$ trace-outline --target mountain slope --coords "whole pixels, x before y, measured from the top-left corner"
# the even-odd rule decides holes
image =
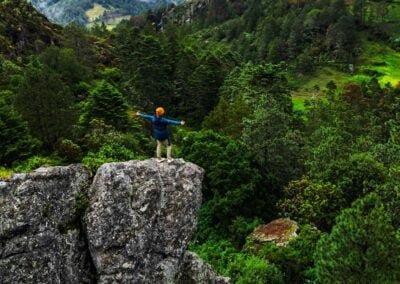
[[[58,32],[60,31],[60,27],[50,22],[31,5],[25,1],[16,1],[0,0],[0,14],[2,15],[0,18],[0,52],[9,55],[20,55],[26,52],[36,51],[37,52],[41,50],[45,47],[52,44],[57,44],[59,40]]]
[[[150,9],[158,8],[171,3],[176,3],[176,1],[170,0],[130,0],[126,1],[122,0],[31,0],[32,4],[41,12],[47,16],[52,21],[62,24],[75,23],[83,25],[97,21],[110,21],[124,17],[140,14]]]

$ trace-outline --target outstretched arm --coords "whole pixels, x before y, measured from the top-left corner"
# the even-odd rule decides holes
[[[172,120],[164,118],[163,117],[163,121],[168,124],[175,125],[184,125],[185,123],[185,121],[180,121]]]
[[[143,114],[142,114],[139,112],[137,112],[136,115],[141,118],[151,121],[153,117],[154,116]]]

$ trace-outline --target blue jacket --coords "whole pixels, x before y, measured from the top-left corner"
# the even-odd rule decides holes
[[[151,121],[153,125],[153,137],[157,140],[164,141],[162,140],[167,140],[170,136],[170,134],[167,128],[168,124],[174,125],[178,125],[182,124],[179,121],[171,120],[161,117],[157,117],[154,115],[150,115],[140,114],[139,117]]]

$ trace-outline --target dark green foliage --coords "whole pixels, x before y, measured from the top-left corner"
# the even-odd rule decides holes
[[[143,31],[130,26],[122,26],[116,29],[115,41],[118,46],[118,53],[120,60],[120,69],[124,72],[123,85],[126,91],[129,102],[139,106],[148,112],[153,112],[156,107],[162,106],[168,110],[169,115],[176,117],[185,117],[186,121],[192,125],[199,126],[204,118],[215,106],[219,100],[218,91],[228,73],[236,62],[234,54],[222,44],[212,44],[206,45],[194,37],[186,36],[183,31],[167,25],[165,33],[161,34],[155,33],[146,27]]]
[[[245,121],[243,136],[244,141],[251,151],[255,155],[255,159],[262,169],[263,168],[269,182],[275,186],[285,186],[290,180],[298,178],[302,173],[301,163],[302,155],[300,149],[303,142],[300,133],[291,129],[291,116],[285,112],[282,108],[273,98],[267,96],[259,100],[259,105],[255,110],[253,117]]]
[[[43,15],[36,11],[32,5],[28,1],[18,0],[13,1],[7,0],[2,0],[0,3],[0,12],[1,16],[0,21],[0,53],[2,53],[12,57],[40,52],[42,50],[53,43],[56,43],[60,41],[59,33],[60,28],[54,24],[50,23]]]
[[[130,93],[130,102],[143,107],[148,110],[152,110],[161,105],[167,108],[171,105],[170,101],[172,97],[172,85],[170,79],[170,75],[171,71],[170,66],[166,60],[166,51],[157,37],[150,34],[141,34],[134,38],[131,43],[125,47],[130,49],[126,59],[123,63],[122,67],[127,73],[129,77],[128,86]]]
[[[343,210],[337,219],[336,224],[329,235],[324,235],[318,243],[316,255],[316,264],[318,279],[323,283],[393,283],[398,280],[400,270],[399,265],[400,245],[399,241],[396,237],[395,230],[391,223],[391,219],[379,197],[373,193],[363,198],[356,201],[351,208]]]
[[[33,59],[24,69],[24,76],[19,88],[16,100],[16,107],[27,121],[31,130],[33,135],[40,139],[46,149],[52,149],[57,141],[61,138],[68,138],[71,134],[71,128],[76,118],[73,103],[73,97],[67,85],[63,83],[59,75],[41,63],[37,59]]]
[[[57,166],[62,164],[62,162],[59,158],[55,157],[34,156],[30,158],[17,165],[14,170],[19,173],[26,172],[30,172],[38,168],[42,167],[46,167]]]
[[[230,5],[230,1],[224,0],[211,0],[208,9],[207,21],[209,25],[210,24],[220,23],[228,19],[232,13],[232,9]]]
[[[13,62],[13,61],[5,59],[0,53],[0,91],[2,90],[15,91],[18,84],[19,79],[23,72],[22,73],[22,68]]]
[[[82,126],[88,127],[90,122],[94,119],[103,120],[107,124],[119,129],[128,129],[128,106],[124,99],[123,95],[113,85],[103,80],[96,84],[96,86],[90,91],[90,95],[84,103],[81,120]]]
[[[139,157],[134,153],[125,147],[115,144],[111,144],[109,145],[105,145],[100,148],[98,152],[90,152],[82,159],[82,163],[90,170],[94,173],[99,167],[105,163],[116,162],[120,162],[125,161],[132,160]]]
[[[251,110],[246,101],[242,97],[238,96],[232,102],[228,102],[228,100],[223,97],[221,97],[219,102],[215,109],[205,118],[203,124],[203,128],[212,130],[222,135],[229,136],[236,139],[241,137],[243,129],[243,119],[250,116]]]
[[[278,268],[266,260],[260,257],[239,252],[238,253],[228,241],[213,241],[211,240],[201,245],[193,246],[190,248],[201,256],[205,260],[215,268],[217,272],[223,275],[229,275],[234,283],[251,284],[255,284],[272,283],[276,284],[280,283],[284,283],[282,275]]]
[[[126,132],[117,131],[111,126],[105,124],[104,121],[95,119],[91,121],[86,134],[83,138],[82,141],[83,146],[89,151],[82,161],[84,165],[94,172],[104,163],[116,161],[123,161],[135,159],[145,158],[151,155],[151,151],[155,148],[150,149],[151,145],[149,140],[141,132],[137,132],[142,130],[136,128],[139,126],[132,121],[131,126],[126,128]]]
[[[400,165],[389,169],[387,182],[382,186],[376,192],[380,197],[385,205],[388,212],[391,216],[394,228],[396,228],[399,232],[400,224]]]
[[[200,231],[207,230],[207,227],[213,227],[223,234],[229,237],[229,232],[237,231],[235,223],[238,217],[243,217],[252,220],[256,217],[263,218],[267,218],[273,214],[273,197],[267,187],[262,187],[262,181],[261,176],[258,170],[251,162],[251,156],[243,144],[227,137],[221,136],[211,131],[202,131],[195,133],[188,133],[181,142],[181,154],[185,159],[194,161],[206,170],[203,192],[206,203],[200,214]],[[246,235],[243,235],[238,238],[241,243]]]
[[[375,159],[367,155],[361,153],[350,156],[348,160],[340,162],[330,177],[331,182],[334,182],[342,189],[347,202],[351,202],[363,195],[376,189],[379,184],[383,184],[386,179],[386,170],[383,165],[375,161]]]
[[[276,63],[283,61],[296,61],[297,57],[309,49],[314,51],[309,55],[311,60],[322,61],[326,62],[328,58],[340,61],[352,61],[354,53],[352,49],[357,41],[356,31],[354,21],[355,17],[346,6],[345,1],[330,0],[324,1],[269,1],[251,0],[246,3],[247,7],[240,19],[241,24],[236,27],[236,31],[232,33],[233,29],[227,30],[216,29],[211,33],[214,39],[219,40],[223,39],[228,41],[232,46],[234,50],[239,51],[244,57],[246,61],[265,61]],[[299,61],[306,62],[303,54]]]
[[[252,114],[252,109],[256,108],[262,101],[261,97],[266,94],[277,100],[281,106],[283,111],[291,112],[291,102],[288,93],[287,81],[284,75],[282,66],[268,65],[263,65],[255,66],[248,64],[242,67],[237,67],[229,74],[220,90],[222,94],[220,101],[214,110],[205,120],[203,126],[211,129],[222,134],[231,136],[238,139],[242,134],[244,126],[244,119],[249,118]]]
[[[71,163],[78,162],[81,160],[83,154],[81,149],[79,145],[76,144],[72,141],[67,139],[63,139],[59,141],[58,141],[56,146],[56,150],[57,154],[60,158],[62,158],[67,162]]]
[[[103,43],[100,42],[88,32],[85,28],[75,25],[71,24],[63,28],[62,33],[64,39],[63,42],[63,47],[73,50],[80,63],[82,63],[87,67],[91,68],[95,68],[96,64],[110,63],[110,55],[108,51],[110,47],[107,42]]]
[[[314,269],[314,254],[316,246],[321,234],[318,230],[308,225],[301,227],[298,237],[290,242],[288,246],[277,246],[272,243],[266,243],[260,247],[260,245],[252,244],[248,242],[245,247],[247,252],[252,253],[262,258],[267,260],[277,266],[282,272],[285,283],[305,283],[315,281],[316,277]]]
[[[40,61],[47,66],[60,75],[64,83],[71,87],[75,95],[75,90],[78,89],[78,85],[79,83],[88,79],[90,75],[88,68],[81,64],[72,49],[63,49],[52,46],[44,51],[40,56]]]
[[[344,206],[345,202],[343,195],[343,191],[339,188],[332,184],[313,181],[304,176],[301,180],[293,181],[284,189],[284,194],[283,198],[279,204],[279,207],[284,214],[295,220],[301,221],[305,223],[314,224],[318,228],[324,230],[329,230],[334,223],[334,220]]]
[[[20,114],[3,98],[7,94],[0,92],[0,165],[4,166],[5,165],[10,166],[12,163],[30,156],[32,152],[36,150],[39,145],[38,141],[34,139],[30,136],[27,124],[22,118]]]
[[[75,197],[75,206],[73,209],[73,214],[75,218],[83,218],[84,215],[89,207],[89,198],[86,193],[87,192],[80,191],[82,192],[77,193]]]

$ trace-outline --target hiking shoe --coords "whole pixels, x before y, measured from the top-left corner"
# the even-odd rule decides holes
[[[167,163],[168,161],[168,165],[169,164],[173,162],[175,160],[171,158],[172,159],[168,159]]]
[[[164,162],[166,159],[164,158],[158,158],[157,162],[158,161],[160,163]]]

